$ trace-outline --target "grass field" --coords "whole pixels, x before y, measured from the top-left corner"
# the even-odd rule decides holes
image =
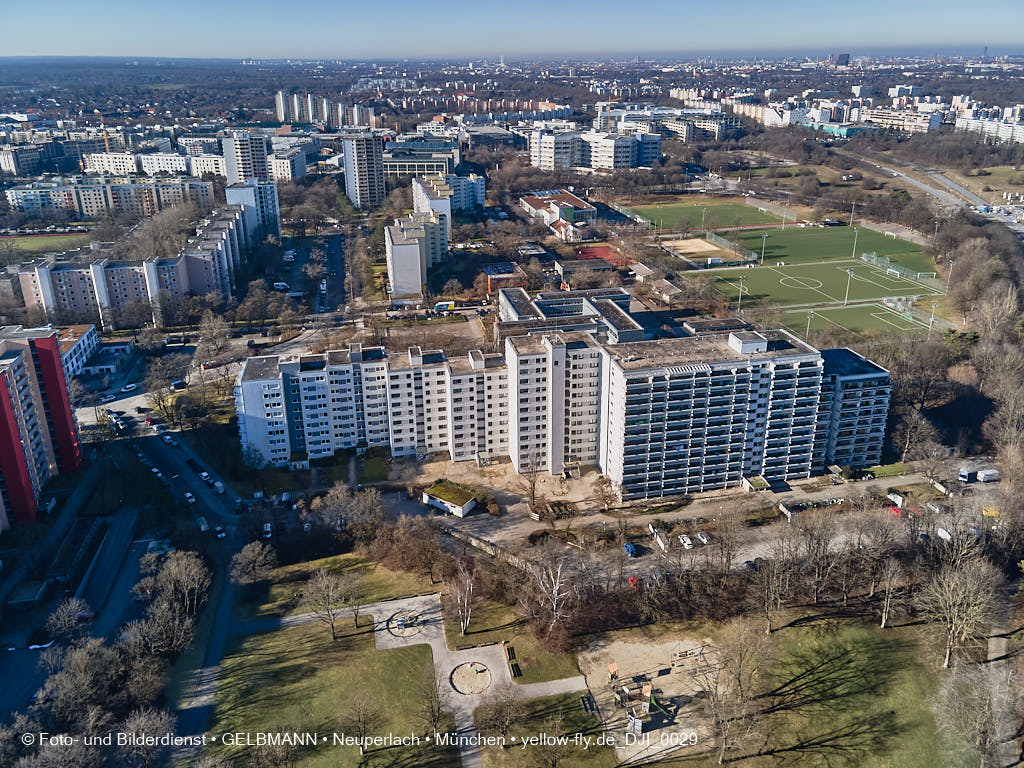
[[[572,654],[554,654],[542,648],[527,626],[525,620],[518,616],[512,607],[484,598],[477,598],[474,602],[472,619],[465,635],[460,634],[458,621],[445,619],[444,625],[448,646],[453,649],[461,645],[508,641],[513,648],[523,676],[517,680],[521,683],[531,683],[555,680],[578,675],[579,671]]]
[[[514,733],[529,736],[544,734],[554,737],[565,735],[571,738],[580,733],[596,738],[601,732],[597,718],[584,712],[578,694],[564,694],[530,700],[525,704],[526,714],[525,721],[514,729]],[[507,749],[499,747],[483,747],[482,752],[484,768],[531,768],[535,766],[556,765],[551,759],[551,748],[539,745],[524,748],[518,744]],[[611,768],[619,764],[611,747],[592,744],[589,748],[572,744],[558,750],[562,759],[557,761],[558,768]]]
[[[413,681],[433,663],[429,645],[379,651],[373,647],[373,633],[365,628],[356,631],[349,620],[341,631],[347,634],[333,642],[325,626],[316,623],[238,639],[229,647],[222,663],[211,732],[282,732],[353,733],[346,725],[346,710],[356,698],[371,702],[376,712],[369,735],[424,733],[424,725],[416,716],[419,701]],[[366,766],[416,766],[420,768],[456,768],[460,765],[457,750],[435,748],[431,742],[418,746],[371,749],[362,757],[355,746],[335,746],[329,742],[317,747],[303,747],[287,764],[296,768],[328,768]],[[257,747],[214,747],[210,750],[249,765]],[[440,730],[453,728],[450,715]]]
[[[793,226],[785,229],[752,230],[722,233],[726,238],[737,242],[760,256],[762,245],[762,236],[766,233],[764,262],[769,265],[782,260],[788,265],[835,259],[859,258],[862,253],[874,252],[881,256],[886,256],[899,265],[918,272],[935,272],[935,266],[928,255],[916,244],[864,228],[857,228],[856,239],[856,251],[854,251],[855,229],[847,226],[831,227],[810,227],[802,228]]]
[[[354,554],[345,554],[279,567],[272,572],[268,581],[241,592],[236,608],[236,618],[246,619],[285,615],[302,612],[297,597],[304,583],[313,572],[321,568],[336,572],[353,572],[357,577],[356,587],[361,597],[361,603],[372,603],[386,598],[428,591],[433,587],[428,579],[412,573],[392,571]]]
[[[662,229],[678,229],[700,227],[703,215],[705,227],[751,225],[780,222],[781,218],[769,213],[765,213],[734,198],[724,200],[715,198],[697,197],[690,197],[667,202],[629,206],[629,210],[651,221],[654,227]]]
[[[42,235],[0,238],[0,247],[9,244],[16,250],[37,252],[69,250],[87,244],[91,235],[85,232],[84,234],[56,235]]]
[[[1010,183],[1011,179],[1018,182],[1024,177],[1024,167],[1018,169],[1011,166],[996,166],[972,170],[976,175],[969,175],[961,171],[954,170],[943,172],[948,176],[984,199],[994,205],[1003,205],[1006,201],[1002,199],[1002,192],[1010,192],[1017,194],[1024,192],[1024,186],[1019,183]]]
[[[898,332],[916,335],[924,335],[928,332],[926,327],[881,304],[873,303],[848,306],[824,307],[815,308],[810,319],[810,331],[822,331],[838,329],[860,334],[870,333],[876,331]],[[808,329],[808,310],[792,310],[783,313],[783,326],[799,337],[803,337]]]
[[[709,270],[707,274],[714,280],[717,288],[730,299],[738,299],[742,280],[743,303],[768,301],[784,306],[830,304],[842,304],[846,297],[847,285],[849,280],[849,301],[866,301],[898,296],[940,295],[937,291],[921,283],[890,274],[879,268],[850,259],[819,263],[791,264],[787,262],[785,266],[768,266],[767,261],[764,267],[739,267]],[[848,276],[848,270],[852,270],[852,278]]]

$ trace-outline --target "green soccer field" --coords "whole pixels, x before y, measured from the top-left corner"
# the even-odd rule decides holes
[[[810,310],[789,310],[782,314],[784,328],[803,338],[808,330],[808,320],[810,331],[841,330],[861,334],[879,331],[896,332],[917,336],[927,334],[927,327],[881,304],[872,303],[848,306],[820,307]]]
[[[898,265],[917,272],[935,272],[935,266],[930,257],[916,244],[864,228],[856,228],[856,250],[854,246],[855,229],[847,226],[822,228],[787,226],[787,229],[750,230],[739,232],[722,232],[722,236],[739,243],[760,256],[762,247],[762,237],[766,232],[764,264],[773,264],[783,260],[787,265],[838,259],[859,258],[861,254],[874,252],[881,256],[886,256]]]
[[[713,269],[704,273],[713,279],[718,290],[731,299],[738,299],[742,282],[743,303],[772,302],[784,306],[842,304],[847,300],[854,302],[902,296],[939,295],[938,291],[914,280],[905,279],[859,261],[850,259],[819,263],[770,266],[766,258],[766,266]]]
[[[684,202],[670,202],[629,206],[629,210],[651,221],[653,227],[660,229],[679,229],[700,227],[703,219],[706,228],[763,224],[767,223],[780,222],[781,218],[743,203],[702,197]]]

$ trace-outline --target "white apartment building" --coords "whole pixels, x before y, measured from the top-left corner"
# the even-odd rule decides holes
[[[448,360],[440,350],[423,351],[413,346],[406,354],[389,357],[383,348],[352,344],[348,350],[300,357],[296,362],[283,362],[277,357],[249,357],[234,388],[242,448],[249,463],[299,467],[307,465],[309,460],[333,455],[335,451],[363,446],[389,448],[394,455],[413,455],[445,450],[453,460],[470,460],[482,455],[507,455],[507,376],[502,356],[473,351],[464,359]]]
[[[222,155],[208,154],[190,156],[191,171],[193,175],[201,178],[207,174],[212,174],[227,179],[227,171],[226,160]]]
[[[571,131],[561,132],[555,132],[544,130],[537,130],[530,134],[529,145],[531,164],[543,170],[553,170],[573,167],[578,164],[580,139],[579,133]]]
[[[241,206],[247,221],[247,229],[255,234],[256,239],[260,241],[271,235],[281,240],[281,227],[279,205],[276,182],[249,180],[243,183],[231,184],[225,188],[226,204]]]
[[[31,144],[24,144],[20,145],[8,145],[0,148],[0,175],[5,174],[13,176],[29,176],[37,174],[41,168],[42,156],[40,148]]]
[[[42,210],[68,210],[86,218],[100,218],[108,211],[130,213],[139,216],[150,216],[166,208],[188,201],[194,201],[200,209],[209,209],[214,203],[212,183],[189,177],[165,177],[155,178],[90,176],[86,175],[61,180],[32,182],[7,189],[4,193],[12,210],[27,212]]]
[[[861,122],[870,123],[879,127],[899,131],[905,133],[927,133],[936,131],[942,126],[943,114],[935,112],[918,112],[904,109],[872,108],[861,108],[859,115]]]
[[[169,153],[154,153],[138,155],[138,164],[141,172],[147,175],[156,175],[160,173],[173,173],[186,174],[190,172],[191,165],[188,156]]]
[[[277,152],[268,156],[268,161],[272,180],[279,183],[292,181],[306,175],[306,153],[300,148],[296,147],[283,152]]]
[[[451,238],[452,217],[452,202],[453,192],[444,179],[438,176],[427,176],[420,178],[414,178],[412,182],[412,193],[413,209],[415,213],[426,213],[432,211],[436,212],[444,225],[444,241],[442,246],[446,252]]]
[[[614,133],[592,130],[584,132],[540,129],[530,134],[530,151],[532,164],[546,170],[578,167],[604,170],[655,165],[660,162],[661,148],[661,136],[656,133]]]
[[[485,207],[486,201],[486,183],[483,176],[474,173],[467,176],[461,176],[450,174],[444,178],[445,182],[452,191],[451,206],[453,211],[468,210]]]
[[[447,257],[446,221],[437,211],[430,210],[422,213],[414,212],[400,219],[396,219],[394,224],[385,228],[385,253],[392,300],[416,303],[422,300],[422,289],[426,282],[427,270]]]
[[[657,498],[738,486],[752,479],[783,480],[804,478],[833,464],[868,466],[879,461],[891,386],[888,372],[849,350],[817,350],[784,331],[696,331],[693,336],[653,341],[614,341],[613,329],[599,324],[581,325],[578,315],[566,314],[566,330],[557,330],[558,307],[552,305],[547,319],[519,313],[522,329],[504,338],[504,355],[471,353],[467,360],[448,361],[442,353],[410,349],[407,357],[391,358],[380,348],[359,348],[282,363],[276,358],[250,358],[239,378],[236,395],[243,451],[258,462],[292,465],[347,447],[387,445],[395,456],[446,450],[453,461],[508,455],[519,473],[574,474],[584,467],[596,467],[607,476],[622,499]],[[270,395],[283,391],[285,408]],[[289,384],[293,372],[302,383]]]
[[[361,209],[370,209],[379,207],[386,197],[383,157],[383,137],[370,134],[363,134],[343,138],[343,154],[346,195],[355,207]]]
[[[231,135],[222,139],[223,153],[225,159],[226,175],[229,185],[252,179],[263,181],[270,181],[270,173],[267,158],[267,143],[264,136],[252,134],[244,131],[236,131]]]
[[[100,173],[113,175],[126,176],[138,173],[139,167],[138,158],[135,154],[126,152],[97,153],[84,155],[84,170],[89,173]]]
[[[1024,122],[1010,122],[1002,120],[964,117],[958,117],[955,122],[956,130],[979,133],[988,138],[994,139],[1002,143],[1024,143]]]
[[[211,155],[219,155],[221,151],[221,147],[220,138],[215,136],[182,136],[177,138],[177,144],[188,156]]]

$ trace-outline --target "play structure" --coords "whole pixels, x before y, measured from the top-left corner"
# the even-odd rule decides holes
[[[419,633],[422,628],[418,613],[408,612],[394,614],[390,617],[387,624],[388,631],[393,635],[397,637],[410,637]]]
[[[653,684],[645,674],[635,675],[626,682],[620,680],[618,664],[613,661],[608,664],[608,680],[616,705],[625,709],[627,717],[626,730],[631,733],[640,734],[655,727],[674,724],[675,720],[675,712],[658,699]]]

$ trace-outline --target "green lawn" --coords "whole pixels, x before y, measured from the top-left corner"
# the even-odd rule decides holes
[[[389,467],[387,460],[385,458],[374,456],[369,456],[364,459],[364,463],[362,468],[358,474],[358,479],[360,483],[371,483],[384,481],[388,479]]]
[[[846,625],[833,637],[823,636],[812,627],[782,630],[778,635],[783,662],[778,666],[776,684],[784,685],[782,701],[803,697],[807,704],[773,718],[773,739],[783,748],[812,737],[823,743],[821,751],[801,756],[800,766],[850,765],[859,768],[912,768],[941,765],[939,746],[941,741],[929,704],[940,676],[936,659],[923,653],[916,629],[881,630],[872,626]],[[842,756],[839,747],[861,741],[865,747]],[[859,730],[859,736],[840,737],[846,729]],[[795,683],[797,675],[802,675],[802,694]],[[766,761],[757,766],[778,764]]]
[[[811,331],[842,330],[862,334],[881,331],[907,333],[921,336],[927,333],[926,327],[881,304],[864,304],[845,307],[840,306],[815,308],[810,319],[810,327]],[[808,325],[808,310],[791,310],[782,314],[783,326],[795,334],[802,337],[806,334]]]
[[[273,571],[269,581],[240,591],[235,611],[237,617],[243,620],[257,618],[281,616],[304,612],[298,605],[298,594],[310,574],[321,568],[338,572],[353,572],[358,576],[357,587],[363,604],[408,594],[427,592],[437,588],[428,578],[413,573],[392,571],[354,554],[345,554],[279,567]]]
[[[517,661],[523,674],[517,682],[530,683],[573,677],[580,674],[573,654],[554,654],[542,648],[526,625],[525,620],[518,616],[513,607],[483,598],[476,598],[474,602],[472,616],[466,635],[460,633],[457,618],[446,619],[444,623],[447,643],[452,650],[458,646],[507,641],[513,647]]]
[[[342,631],[349,633],[333,642],[327,629],[316,623],[238,639],[229,648],[222,663],[211,733],[240,732],[312,732],[329,737],[346,732],[346,712],[356,698],[371,702],[376,710],[375,722],[368,735],[426,735],[425,726],[416,715],[418,700],[413,682],[433,662],[429,645],[418,645],[400,649],[378,650],[373,647],[373,634],[362,627],[356,632],[349,621]],[[289,766],[312,768],[411,766],[427,768],[456,768],[460,765],[457,750],[435,748],[432,743],[419,746],[379,748],[360,756],[356,747],[329,744],[302,748]],[[255,747],[213,746],[209,751],[233,757],[251,758]],[[453,727],[449,718],[441,730]]]
[[[742,281],[744,305],[765,301],[777,303],[782,306],[830,304],[842,304],[847,295],[847,285],[849,281],[849,300],[855,302],[902,296],[939,295],[936,290],[916,281],[902,278],[859,261],[847,260],[821,263],[787,264],[781,267],[770,265],[767,259],[764,267],[740,267],[708,270],[706,274],[714,280],[717,288],[730,299],[737,299]],[[848,275],[847,269],[853,269],[852,280]]]
[[[517,738],[546,734],[551,737],[565,735],[571,738],[577,733],[588,735],[593,739],[601,734],[600,721],[584,711],[578,694],[563,694],[555,696],[533,699],[526,702],[527,717],[524,723],[514,728],[511,735],[518,734]],[[495,747],[482,747],[484,768],[528,768],[553,764],[542,759],[544,751],[551,748],[538,745],[531,745],[524,749],[521,744],[511,745],[507,748]],[[597,746],[592,743],[589,748],[572,744],[568,746],[563,760],[556,763],[561,768],[610,768],[619,765],[611,746]],[[554,728],[555,723],[560,723],[558,729]]]
[[[766,232],[764,264],[774,264],[778,261],[784,261],[787,265],[838,259],[859,258],[861,254],[874,252],[881,256],[886,256],[899,265],[918,272],[934,272],[936,268],[930,257],[916,244],[861,227],[855,229],[848,226],[800,228],[794,225],[785,229],[749,230],[738,232],[722,232],[722,236],[737,242],[757,254],[761,253],[763,236]]]
[[[440,479],[427,489],[426,492],[433,496],[453,504],[459,505],[463,505],[469,502],[475,495],[475,491],[458,483],[444,479]]]
[[[710,228],[722,226],[754,225],[781,221],[781,217],[765,212],[734,199],[724,200],[700,197],[692,197],[682,201],[678,201],[629,206],[629,210],[651,221],[654,227],[662,229],[676,229],[701,227],[703,218],[705,227]]]
[[[68,250],[82,246],[87,245],[91,234],[85,233],[83,234],[63,234],[7,237],[0,238],[0,246],[11,244],[15,250],[36,252]]]

